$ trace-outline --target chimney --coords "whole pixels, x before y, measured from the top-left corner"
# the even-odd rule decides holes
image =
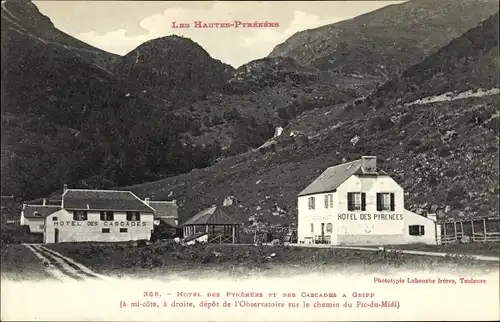
[[[361,167],[363,172],[366,173],[373,173],[377,172],[377,166],[376,162],[377,160],[376,156],[362,156],[361,161],[362,159],[362,163]]]
[[[46,198],[43,198],[43,206],[45,206],[47,201],[46,202]]]
[[[146,205],[149,205],[150,199],[151,198],[145,198],[144,202],[145,202]]]
[[[68,187],[67,184],[64,184],[63,187],[63,193],[67,191]]]

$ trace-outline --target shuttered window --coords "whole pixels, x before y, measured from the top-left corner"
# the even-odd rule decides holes
[[[366,193],[356,192],[349,192],[347,196],[348,208],[349,211],[359,210],[364,211],[366,210]]]
[[[377,193],[377,211],[394,211],[395,209],[395,198],[394,193]]]
[[[114,219],[114,213],[111,211],[101,211],[100,214],[100,220],[103,221],[113,221]]]
[[[333,227],[332,223],[327,223],[326,227],[326,231],[329,233],[332,233],[333,229]]]
[[[314,232],[314,224],[313,223],[309,224],[312,226],[310,226],[311,228],[311,232]]]
[[[333,194],[328,194],[324,196],[324,204],[325,208],[333,208]]]
[[[140,221],[140,213],[136,211],[130,211],[126,213],[126,217],[127,221]]]
[[[87,211],[74,211],[73,214],[73,220],[78,221],[86,221],[88,219],[88,215]]]
[[[309,210],[314,210],[315,208],[315,197],[309,197],[308,200],[308,206]]]
[[[425,234],[425,227],[422,225],[410,225],[409,228],[409,235],[414,236],[424,236]]]

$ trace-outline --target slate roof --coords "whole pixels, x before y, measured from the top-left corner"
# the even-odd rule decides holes
[[[23,213],[25,218],[45,218],[55,212],[61,209],[61,207],[60,206],[50,205],[26,205],[24,209],[23,208]],[[35,215],[37,213],[40,215]]]
[[[362,167],[362,159],[357,160],[353,161],[334,166],[328,168],[318,177],[310,184],[306,188],[300,192],[298,196],[302,196],[326,192],[332,192],[336,190],[340,185],[353,175],[360,175],[364,174]],[[385,171],[378,171],[375,173],[369,173],[371,174],[382,175],[386,175]]]
[[[236,225],[241,224],[233,219],[220,207],[215,206],[215,207],[208,208],[201,211],[191,218],[182,225],[204,225],[208,224],[217,225]]]
[[[149,201],[149,206],[155,210],[155,219],[161,219],[166,223],[172,226],[177,226],[174,220],[178,219],[178,208],[176,204],[172,201]]]
[[[61,204],[61,199],[46,199],[46,205],[51,205],[60,206]],[[39,205],[43,203],[43,199],[41,198],[39,199],[33,200],[27,203],[34,205]]]
[[[123,211],[137,211],[145,213],[154,213],[154,209],[147,205],[130,191],[102,190],[72,189],[68,189],[63,195],[63,205],[64,209],[76,210]]]
[[[156,217],[169,218],[178,218],[178,208],[176,204],[174,202],[170,201],[149,201],[149,206],[155,210],[156,211],[155,216]]]

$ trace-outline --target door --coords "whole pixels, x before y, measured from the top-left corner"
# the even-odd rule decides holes
[[[325,223],[322,223],[321,226],[321,242],[324,242],[325,238]]]
[[[58,243],[59,241],[59,229],[57,228],[55,228],[54,237],[54,243]]]

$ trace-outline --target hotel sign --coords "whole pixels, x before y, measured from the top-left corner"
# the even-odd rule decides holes
[[[338,214],[338,220],[351,220],[355,221],[360,220],[392,220],[396,221],[403,220],[403,215],[401,214],[386,214],[382,213],[378,214],[356,213],[345,213],[343,214]]]
[[[110,227],[116,226],[117,227],[144,226],[147,226],[147,222],[135,221],[54,221],[54,226],[63,226],[82,227],[84,226],[95,227],[99,226]]]

